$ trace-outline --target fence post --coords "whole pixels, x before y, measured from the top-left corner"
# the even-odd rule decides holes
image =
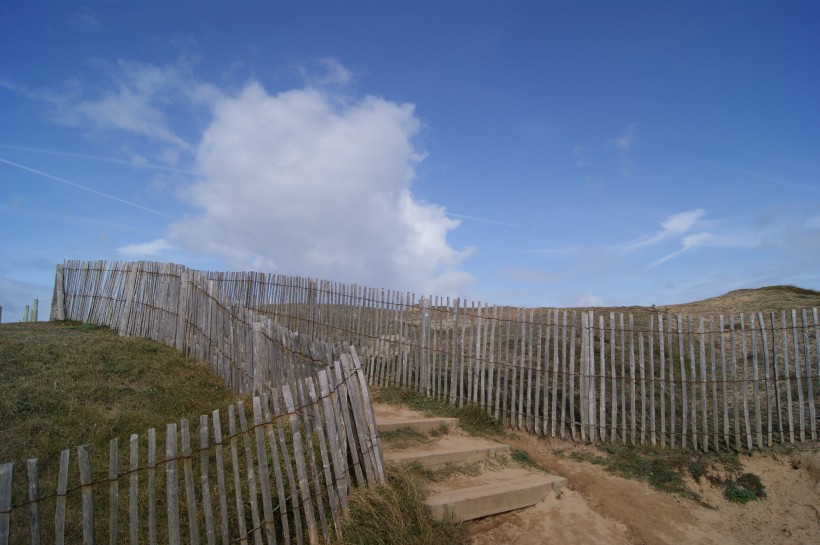
[[[50,316],[50,320],[54,321],[55,320],[61,321],[65,320],[65,303],[64,280],[64,265],[59,263],[56,267],[55,282]]]

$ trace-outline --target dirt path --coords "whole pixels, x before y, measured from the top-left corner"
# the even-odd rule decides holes
[[[552,544],[563,545],[594,543],[662,545],[683,543],[725,545],[774,544],[820,544],[820,447],[813,445],[796,450],[790,454],[763,454],[740,458],[746,470],[759,475],[766,488],[768,498],[743,505],[733,504],[725,499],[720,491],[703,479],[700,485],[689,483],[713,509],[701,505],[691,500],[653,490],[647,484],[611,475],[598,466],[558,456],[553,452],[557,449],[573,449],[575,444],[524,437],[506,441],[513,446],[527,451],[544,469],[569,479],[569,487],[559,494],[554,494],[533,508],[480,520],[470,525],[475,545],[513,544],[518,545]]]

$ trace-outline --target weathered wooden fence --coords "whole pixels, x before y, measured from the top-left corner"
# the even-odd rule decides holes
[[[604,441],[681,448],[741,449],[764,448],[776,443],[817,440],[818,368],[820,360],[820,325],[816,309],[799,309],[774,313],[731,313],[707,317],[643,312],[631,314],[543,308],[525,309],[494,306],[305,278],[257,273],[209,273],[209,279],[228,300],[271,317],[275,323],[333,342],[344,341],[359,347],[372,385],[408,387],[455,404],[475,403],[509,426],[535,433],[591,441]]]
[[[253,399],[250,418],[242,401],[228,407],[226,420],[219,410],[200,417],[196,432],[187,420],[167,424],[164,436],[152,427],[142,439],[134,433],[122,450],[116,437],[110,442],[107,468],[92,468],[89,445],[61,451],[58,475],[39,475],[37,458],[26,461],[25,475],[10,463],[0,464],[0,544],[17,543],[155,543],[227,544],[234,543],[321,543],[341,534],[351,485],[371,486],[381,482],[383,470],[380,452],[366,434],[373,434],[372,421],[360,410],[364,403],[361,371],[345,358],[339,370],[320,370],[317,383],[305,380],[307,402],[299,405],[288,385]]]
[[[38,459],[27,460],[25,480],[11,462],[0,465],[0,545],[13,542],[95,543],[95,534],[106,533],[111,544],[125,540],[125,528],[118,521],[128,519],[128,542],[199,543],[201,534],[206,543],[247,542],[251,534],[255,543],[318,543],[339,532],[347,506],[347,495],[352,485],[374,485],[384,481],[384,467],[365,376],[356,350],[350,345],[332,344],[290,331],[258,312],[233,304],[205,274],[176,265],[149,263],[68,262],[57,269],[51,319],[72,319],[110,327],[121,334],[145,337],[166,343],[211,366],[237,394],[253,395],[253,420],[249,422],[242,402],[228,408],[228,433],[224,435],[219,410],[199,418],[199,450],[192,450],[188,421],[167,425],[162,459],[162,440],[153,429],[148,431],[146,445],[135,435],[130,436],[127,464],[116,439],[111,440],[108,473],[92,474],[88,445],[76,448],[78,474],[69,470],[70,449],[62,452],[58,475],[38,475]],[[182,478],[186,509],[180,510],[178,495]],[[127,483],[128,503],[119,501],[119,489]],[[69,516],[72,498],[80,519]],[[108,502],[95,501],[108,489]],[[230,459],[226,461],[224,441],[230,448]],[[165,468],[164,495],[161,474]]]
[[[816,308],[764,314],[760,312],[699,317],[641,312],[627,315],[563,309],[524,309],[494,306],[304,278],[260,273],[202,273],[180,268],[228,308],[249,309],[280,327],[332,343],[348,343],[358,347],[371,384],[411,388],[458,405],[475,403],[509,426],[539,434],[586,440],[658,445],[677,448],[763,448],[777,443],[817,440],[818,367],[820,360],[820,324]],[[116,270],[177,267],[172,265],[67,263],[65,269]],[[87,286],[74,290],[81,295]]]

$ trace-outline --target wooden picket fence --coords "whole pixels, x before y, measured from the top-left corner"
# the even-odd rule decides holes
[[[189,422],[171,423],[166,427],[164,459],[157,459],[158,438],[155,429],[148,430],[146,445],[134,434],[129,439],[127,471],[115,437],[111,442],[107,476],[93,473],[88,445],[76,447],[77,473],[69,471],[71,450],[61,452],[58,475],[39,475],[37,458],[26,460],[26,479],[11,462],[0,465],[0,545],[15,542],[95,543],[95,534],[107,533],[110,544],[125,540],[125,529],[120,520],[128,520],[128,542],[199,543],[201,534],[205,543],[247,543],[251,534],[255,543],[318,543],[340,533],[351,486],[383,484],[384,466],[366,379],[355,347],[338,343],[333,344],[293,332],[256,311],[232,304],[205,274],[176,265],[144,263],[67,262],[57,268],[51,317],[108,326],[123,335],[146,337],[171,345],[193,358],[209,364],[238,395],[253,395],[253,420],[249,422],[242,401],[228,408],[228,432],[225,436],[219,410],[199,418],[199,450],[192,450]],[[120,484],[128,488],[128,503],[118,501]],[[180,511],[179,483],[182,478],[186,509]],[[108,502],[94,501],[108,489]],[[224,442],[230,446],[230,459],[226,459]],[[165,468],[165,495],[160,483]]]
[[[359,347],[371,385],[410,388],[457,405],[476,404],[510,427],[545,435],[592,441],[658,445],[662,447],[747,450],[770,447],[775,443],[817,440],[816,408],[820,389],[820,323],[816,309],[798,309],[776,313],[751,312],[692,317],[646,311],[629,314],[546,308],[526,309],[488,305],[300,277],[258,273],[208,273],[209,282],[232,304],[260,312],[284,327],[330,342],[345,342]]]
[[[342,525],[348,509],[348,495],[352,486],[373,486],[383,481],[383,465],[378,445],[371,440],[376,431],[371,417],[360,410],[365,404],[361,371],[345,358],[340,372],[328,369],[318,372],[318,385],[307,379],[304,384],[308,403],[296,405],[296,394],[287,386],[253,398],[252,420],[248,417],[242,400],[228,407],[226,423],[219,410],[199,417],[198,446],[188,420],[167,424],[163,441],[154,428],[147,430],[147,440],[133,433],[122,452],[117,437],[110,442],[107,472],[94,472],[88,444],[74,448],[75,465],[71,463],[72,449],[61,451],[58,475],[39,476],[37,458],[27,459],[25,476],[14,473],[14,463],[0,464],[0,543],[121,543],[220,544],[241,543],[325,543],[342,534]]]
[[[65,270],[82,271],[87,284],[72,286],[78,304],[97,292],[89,280],[129,269],[137,279],[147,270],[162,276],[176,267],[179,275],[192,277],[226,308],[239,309],[270,319],[271,327],[300,332],[309,338],[358,346],[370,384],[411,388],[458,405],[477,404],[508,426],[539,434],[585,440],[657,445],[678,448],[765,448],[777,443],[817,440],[816,408],[820,389],[820,325],[816,308],[765,314],[758,312],[695,317],[645,311],[628,314],[545,308],[527,309],[496,306],[292,276],[246,272],[197,272],[167,264],[66,262]],[[133,312],[143,320],[152,309],[139,306],[139,296],[133,296]],[[127,300],[133,290],[110,290],[114,300]],[[195,328],[213,333],[220,328],[203,324]],[[191,315],[193,323],[202,316]]]

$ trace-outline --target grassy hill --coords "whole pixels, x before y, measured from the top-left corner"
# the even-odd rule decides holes
[[[223,387],[220,379],[206,367],[186,358],[170,347],[145,339],[119,337],[109,329],[73,323],[39,323],[35,324],[7,324],[0,326],[0,435],[0,461],[21,462],[26,456],[38,456],[42,473],[52,470],[61,450],[85,443],[92,444],[92,452],[107,453],[109,439],[119,435],[121,444],[126,444],[129,433],[144,435],[149,427],[163,428],[165,424],[186,417],[193,419],[215,408],[223,408],[235,400],[235,396]]]

